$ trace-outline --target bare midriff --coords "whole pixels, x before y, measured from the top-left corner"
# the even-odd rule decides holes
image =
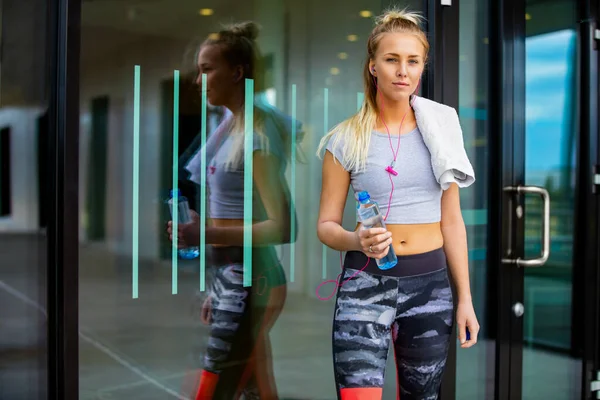
[[[441,230],[441,226],[438,221],[437,223],[417,224],[392,224],[386,225],[386,229],[392,233],[393,247],[396,255],[408,255],[424,253],[443,247],[443,238]],[[357,223],[356,230],[360,228],[361,223]]]

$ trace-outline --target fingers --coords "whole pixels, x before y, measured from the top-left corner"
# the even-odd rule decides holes
[[[178,247],[179,249],[187,247],[185,243],[184,234],[184,232],[185,224],[179,224],[178,227],[178,233],[177,237],[178,241]],[[168,238],[172,243],[173,239],[173,225],[172,221],[168,221],[167,224],[167,230],[166,228]]]
[[[359,236],[363,239],[367,239],[377,235],[386,233],[388,231],[384,228],[371,228],[367,229],[363,229],[359,230]]]
[[[461,344],[461,348],[469,348],[473,346],[477,343],[478,338],[479,326],[477,322],[469,320],[464,324],[459,324],[459,339]]]
[[[203,303],[201,313],[201,320],[203,324],[209,325],[211,321],[211,312],[212,306],[211,297],[207,297]]]
[[[458,322],[457,327],[458,325],[458,339],[461,344],[461,346],[465,344],[466,342],[466,327],[465,322]]]
[[[389,251],[389,247],[392,243],[392,236],[391,232],[387,231],[383,228],[373,228],[364,230],[359,233],[361,248],[364,253],[371,257],[378,258],[384,257]]]
[[[372,239],[370,246],[370,251],[374,253],[380,253],[387,249],[389,249],[389,245],[392,243],[391,233],[390,233],[378,235],[373,239]]]

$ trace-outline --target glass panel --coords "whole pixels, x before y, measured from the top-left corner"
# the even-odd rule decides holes
[[[489,295],[488,287],[491,274],[488,270],[487,249],[488,176],[489,154],[489,132],[488,115],[490,104],[488,68],[489,58],[489,3],[475,0],[460,1],[459,62],[459,116],[463,132],[466,150],[475,170],[477,179],[474,185],[469,188],[461,190],[461,204],[469,242],[469,264],[471,287],[474,306],[481,328],[476,346],[467,350],[463,349],[457,343],[456,392],[456,399],[493,399],[494,393],[495,361],[495,333],[489,329],[494,325],[495,314],[494,303]]]
[[[339,253],[324,250],[315,233],[319,201],[321,161],[313,155],[324,132],[356,111],[362,96],[362,67],[373,16],[382,11],[372,1],[318,0],[284,2],[280,0],[150,1],[83,1],[81,57],[80,245],[80,398],[143,399],[188,398],[197,392],[202,368],[206,382],[214,378],[207,361],[227,350],[238,352],[229,365],[229,372],[218,379],[216,391],[275,387],[280,398],[335,399],[331,349],[332,300],[319,301],[314,291],[323,280],[336,278],[340,271]],[[186,168],[209,138],[219,138],[217,126],[230,116],[222,106],[231,93],[252,93],[240,79],[239,70],[228,70],[206,54],[207,91],[204,100],[196,66],[199,44],[222,28],[222,23],[252,21],[262,26],[257,41],[260,48],[260,68],[254,77],[255,99],[234,98],[261,109],[257,114],[238,109],[244,120],[252,116],[257,126],[275,115],[276,129],[288,142],[282,153],[288,163],[285,170],[270,169],[274,186],[280,171],[294,206],[297,241],[274,247],[276,258],[281,262],[286,281],[279,281],[277,264],[260,257],[270,250],[253,248],[252,268],[256,281],[246,282],[250,270],[231,270],[227,276],[213,266],[229,262],[249,268],[248,252],[223,252],[212,246],[200,246],[197,257],[188,260],[174,252],[165,232],[170,215],[166,202],[174,185],[209,226],[223,222],[215,220],[255,189],[247,175],[239,174],[234,182],[216,182],[222,164],[211,165],[210,146],[197,185]],[[223,303],[222,286],[212,286],[228,277],[242,279],[229,294],[239,293],[241,302],[248,291],[257,291],[238,332],[232,319],[240,302]],[[210,290],[220,310],[208,324],[202,322],[202,306]],[[260,344],[258,361],[246,384],[242,377],[252,345]],[[384,398],[395,398],[395,374],[387,373]],[[350,229],[356,223],[353,205],[347,207],[343,224]],[[245,208],[261,219],[261,207],[248,201],[252,196],[246,196]],[[280,314],[261,326],[266,311]],[[319,293],[325,297],[335,288],[328,284]],[[292,142],[301,150],[294,160]],[[208,240],[211,230],[196,232]],[[413,1],[413,9],[420,10],[422,1]],[[388,366],[393,372],[393,357],[388,358]],[[259,143],[261,129],[253,132]],[[240,233],[235,245],[243,244]]]
[[[47,395],[47,375],[46,252],[47,238],[45,234],[48,192],[45,186],[47,181],[48,131],[47,115],[48,105],[47,95],[49,68],[45,54],[48,33],[46,1],[38,0],[24,2],[19,0],[2,0],[0,4],[2,64],[0,78],[0,399],[45,399]]]
[[[571,337],[573,234],[575,179],[575,145],[578,131],[577,116],[577,35],[576,2],[565,0],[545,1],[530,1],[527,6],[526,71],[526,184],[544,187],[550,192],[551,208],[550,232],[551,236],[550,258],[542,268],[525,268],[525,287],[524,340],[526,345],[523,356],[523,399],[566,398],[580,398],[581,361],[570,356],[572,345]],[[525,196],[525,235],[526,257],[531,258],[541,255],[542,203],[537,196]]]

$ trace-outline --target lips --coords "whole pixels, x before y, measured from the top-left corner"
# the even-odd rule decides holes
[[[404,82],[394,82],[392,83],[396,86],[403,87],[408,87],[409,85],[408,83]]]

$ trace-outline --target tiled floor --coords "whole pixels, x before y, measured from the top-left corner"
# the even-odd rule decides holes
[[[84,400],[143,399],[186,399],[191,386],[185,376],[198,365],[208,331],[198,320],[196,291],[198,276],[190,269],[182,267],[179,276],[179,293],[171,295],[171,271],[168,264],[144,263],[140,265],[139,299],[131,299],[131,266],[127,260],[119,260],[97,246],[83,245],[80,250],[80,398]],[[323,400],[335,398],[331,363],[330,336],[333,301],[323,302],[298,294],[289,294],[283,313],[271,333],[274,363],[274,373],[281,399],[306,399]],[[30,335],[25,332],[43,332],[43,320],[31,315],[44,316],[32,305],[43,300],[40,290],[29,284],[22,278],[34,276],[32,270],[40,260],[23,241],[2,236],[0,242],[1,254],[18,254],[26,259],[3,259],[0,273],[0,354],[15,354],[12,358],[0,357],[0,400],[14,400],[29,399],[34,388],[23,383],[33,376],[44,376],[34,371],[41,363],[33,363],[44,340],[39,334]],[[524,357],[524,399],[563,399],[576,398],[574,389],[579,387],[579,363],[564,357],[535,350],[526,350]],[[481,341],[473,350],[459,350],[458,361],[457,398],[461,400],[492,399],[494,368],[494,342]],[[383,399],[394,399],[395,386],[394,367],[390,357]]]

